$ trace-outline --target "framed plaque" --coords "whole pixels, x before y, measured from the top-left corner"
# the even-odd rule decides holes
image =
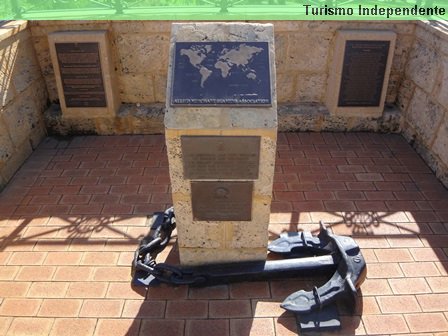
[[[260,136],[182,136],[181,139],[184,173],[184,178],[189,179],[257,179],[259,171],[260,143]]]
[[[119,110],[121,103],[112,55],[108,31],[104,30],[93,30],[91,31],[59,31],[48,34],[49,49],[54,71],[58,97],[62,112],[64,117],[79,118],[114,117]]]
[[[175,42],[174,53],[171,95],[171,105],[190,106],[237,105],[250,105],[271,106],[271,98],[269,51],[268,42]]]
[[[396,33],[392,31],[380,30],[341,30],[337,32],[334,47],[333,57],[330,68],[325,103],[331,114],[339,116],[352,117],[361,117],[377,118],[383,115],[395,48]]]
[[[89,43],[55,43],[55,47],[59,66],[60,76],[64,93],[65,101],[67,107],[107,107],[106,95],[103,81],[101,63],[99,51],[99,43],[91,42]]]
[[[364,106],[368,107],[375,106],[379,106],[381,98],[387,63],[390,45],[390,41],[350,40],[346,42],[342,72],[338,105],[343,107],[352,106]]]
[[[211,181],[193,181],[191,184],[191,190],[193,219],[203,221],[250,221],[252,217],[252,202],[253,182],[233,182]]]

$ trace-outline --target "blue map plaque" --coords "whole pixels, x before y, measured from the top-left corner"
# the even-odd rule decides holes
[[[269,47],[267,42],[176,42],[175,47],[173,74],[173,80],[171,96],[171,105],[192,106],[237,105],[250,105],[271,106]]]

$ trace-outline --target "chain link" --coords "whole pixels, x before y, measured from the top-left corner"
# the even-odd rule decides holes
[[[177,267],[163,263],[157,264],[156,259],[157,255],[165,249],[170,240],[172,232],[176,226],[176,223],[173,209],[172,207],[164,211],[162,221],[159,217],[155,217],[155,220],[148,235],[143,239],[142,243],[135,253],[133,265],[133,273],[137,270],[145,272],[162,282],[173,284],[191,284],[201,282],[203,282],[203,277],[193,275],[184,271]],[[156,214],[156,216],[162,216],[162,214]]]

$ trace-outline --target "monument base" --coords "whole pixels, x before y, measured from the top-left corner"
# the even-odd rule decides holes
[[[239,129],[217,130],[208,129],[194,130],[179,130],[167,129],[165,134],[170,168],[173,204],[176,215],[180,261],[182,265],[200,265],[206,263],[215,263],[266,260],[267,253],[268,233],[274,164],[274,160],[276,153],[276,145],[277,129]],[[253,183],[253,189],[249,197],[251,201],[251,209],[249,209],[250,220],[212,220],[213,216],[221,217],[220,210],[211,207],[209,211],[213,211],[209,220],[196,219],[198,214],[194,214],[191,182],[183,178],[184,164],[182,157],[182,136],[216,136],[221,137],[250,136],[260,136],[260,142],[259,175],[257,180],[213,180],[218,185],[232,183]],[[203,181],[194,181],[195,184],[210,183],[210,179]],[[205,208],[208,204],[203,204]]]

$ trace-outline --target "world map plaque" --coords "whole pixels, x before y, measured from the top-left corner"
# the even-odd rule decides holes
[[[250,105],[271,106],[271,98],[269,56],[268,42],[176,42],[174,51],[173,82],[171,96],[171,105],[189,106],[238,105]]]

